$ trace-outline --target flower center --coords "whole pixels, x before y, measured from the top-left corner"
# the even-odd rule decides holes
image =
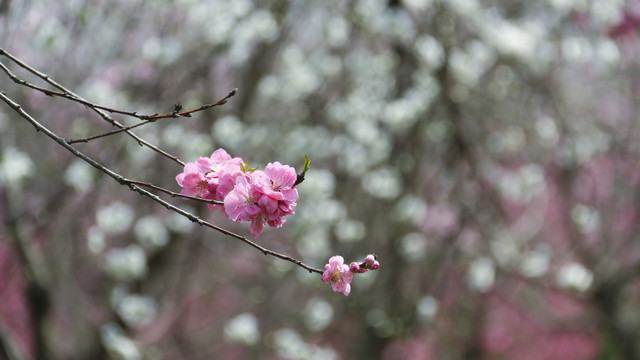
[[[342,273],[339,269],[335,269],[331,274],[331,278],[330,276],[331,282],[335,282],[339,281],[342,277]]]
[[[279,191],[280,186],[280,182],[272,180],[270,180],[272,187],[271,185],[273,191]]]

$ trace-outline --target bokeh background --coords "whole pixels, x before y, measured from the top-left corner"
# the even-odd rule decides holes
[[[306,153],[312,160],[296,211],[281,229],[267,229],[257,242],[319,268],[336,253],[351,261],[375,251],[382,265],[378,271],[355,276],[351,296],[344,297],[301,268],[260,253],[238,241],[192,223],[100,174],[35,130],[4,103],[0,107],[0,359],[640,359],[640,241],[638,237],[640,165],[638,54],[640,3],[620,0],[360,0],[356,1],[80,0],[1,0],[0,5],[0,46],[91,102],[146,114],[171,112],[176,102],[188,109],[216,101],[235,87],[240,91],[227,104],[187,118],[162,120],[133,132],[186,162],[209,154],[220,147],[260,168],[275,160],[301,168]],[[122,134],[77,145],[80,150],[127,177],[180,191],[174,179],[182,167]],[[84,106],[21,87],[1,73],[0,89],[38,120],[66,138],[78,138],[111,130],[110,126]],[[235,224],[198,202],[164,198],[222,227],[250,236],[246,224]],[[1,56],[0,61],[25,80],[47,85]],[[133,120],[114,115],[118,121],[131,124]]]

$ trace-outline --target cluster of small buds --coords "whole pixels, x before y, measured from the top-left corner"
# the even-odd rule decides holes
[[[377,270],[380,265],[376,258],[374,254],[369,254],[365,259],[365,261],[361,263],[355,262],[350,263],[350,271],[354,273],[364,273],[370,270]]]
[[[182,188],[182,194],[220,201],[225,205],[209,204],[209,209],[222,209],[229,219],[239,222],[251,222],[250,233],[256,237],[260,235],[266,223],[272,227],[281,227],[285,221],[284,216],[293,214],[298,196],[298,192],[296,187],[299,182],[298,177],[293,167],[276,162],[268,164],[264,171],[249,168],[247,163],[238,157],[233,158],[223,149],[218,149],[208,158],[202,157],[195,161],[185,164],[183,173],[176,176],[176,181]],[[308,159],[305,159],[305,172],[308,167]]]
[[[353,262],[349,265],[346,265],[342,256],[337,255],[330,258],[329,263],[325,265],[322,280],[325,284],[330,284],[334,292],[341,292],[347,297],[351,291],[351,281],[352,283],[354,273],[364,273],[370,270],[377,270],[380,265],[373,254],[366,255],[365,262]]]

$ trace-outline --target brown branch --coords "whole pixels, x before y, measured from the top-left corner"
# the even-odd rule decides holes
[[[46,127],[41,124],[26,112],[22,109],[21,105],[17,103],[8,97],[2,92],[0,92],[0,99],[6,103],[23,118],[33,126],[36,130],[42,132],[61,146],[90,165],[112,178],[122,185],[128,186],[131,191],[135,191],[141,195],[149,198],[170,210],[180,214],[187,218],[191,221],[200,225],[208,227],[226,235],[241,241],[257,249],[265,255],[270,255],[288,261],[305,269],[310,272],[322,274],[323,270],[311,267],[305,264],[301,261],[284,254],[279,253],[261,246],[245,237],[210,223],[174,205],[163,200],[156,195],[144,189],[81,152],[72,146],[63,138],[59,136]]]
[[[21,67],[42,79],[56,88],[69,95],[71,100],[79,102],[89,102],[78,95],[67,89],[53,80],[47,75],[29,66],[11,54],[0,48],[0,55],[3,55],[8,58]],[[125,131],[128,135],[137,141],[140,146],[145,146],[167,158],[172,160],[184,167],[185,163],[174,156],[162,150],[129,131]],[[101,118],[109,123],[113,126],[121,128],[124,128],[125,126],[116,121],[106,112],[90,105],[86,105],[91,109],[97,113]],[[3,70],[11,77],[12,74],[3,65]]]
[[[224,105],[230,97],[234,96],[237,92],[237,88],[232,90],[225,97],[212,104],[207,104],[195,109],[189,110],[190,111],[179,112],[175,111],[171,113],[160,115],[130,115],[145,120],[139,123],[126,127],[82,139],[68,140],[69,144],[84,142],[85,143],[92,140],[116,134],[142,126],[160,119],[169,118],[190,117],[192,113],[210,108],[216,106]],[[97,105],[90,105],[98,108],[105,109],[105,107],[101,107]],[[112,109],[107,111],[114,110]]]
[[[179,112],[175,111],[164,114],[159,114],[145,115],[134,112],[121,110],[93,103],[84,99],[80,98],[66,90],[61,90],[64,92],[59,92],[40,87],[21,79],[12,73],[4,64],[0,63],[0,67],[16,83],[41,92],[48,96],[56,96],[80,103],[89,107],[123,115],[134,117],[143,120],[149,120],[149,122],[165,118],[190,117],[193,113],[209,109],[216,106],[225,105],[226,101],[237,93],[237,89],[234,89],[223,98],[212,104],[207,104],[191,110]],[[31,69],[26,65],[13,56],[9,54],[4,50],[0,48],[0,55],[4,55],[26,69]],[[45,74],[38,72],[34,68],[34,73],[44,79],[50,80],[50,77]],[[125,131],[131,128],[139,126],[138,124],[131,127],[125,128],[121,128],[120,131]]]
[[[138,185],[148,187],[163,192],[172,196],[173,197],[178,197],[198,201],[210,204],[220,205],[224,205],[223,202],[211,199],[206,199],[182,194],[174,192],[169,190],[150,183],[127,179],[122,180],[128,184]]]

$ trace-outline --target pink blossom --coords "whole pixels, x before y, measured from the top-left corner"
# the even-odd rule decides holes
[[[258,215],[251,220],[251,224],[249,230],[252,235],[257,238],[261,233],[263,231],[265,222],[261,215]]]
[[[204,176],[205,175],[198,170],[198,166],[194,163],[190,162],[186,164],[185,163],[184,172],[176,176],[176,180],[179,185],[183,188],[181,194],[192,196],[204,196],[208,190],[208,183]]]
[[[222,201],[224,197],[217,196],[218,179],[220,175],[240,171],[240,165],[244,162],[240,157],[233,158],[223,149],[218,149],[208,158],[202,157],[193,162],[189,162],[185,165],[183,173],[176,176],[177,183],[183,188],[181,193],[186,195],[195,196]]]
[[[225,167],[219,171],[215,190],[212,188],[208,189],[215,194],[217,199],[223,200],[226,196],[235,186],[236,178],[240,176],[244,176],[244,173],[239,165],[232,163]]]
[[[223,149],[218,149],[212,153],[211,158],[200,158],[197,162],[200,168],[204,171],[209,184],[208,191],[215,195],[213,199],[221,201],[224,199],[224,196],[220,197],[217,192],[217,189],[219,185],[220,178],[225,176],[225,174],[236,174],[241,172],[241,165],[243,164],[243,160],[239,157],[233,158]]]
[[[256,198],[258,194],[251,184],[247,180],[244,176],[240,176],[236,178],[235,187],[227,195],[224,199],[224,205],[225,213],[230,220],[243,222],[246,221],[250,221],[260,213],[261,209],[258,205]]]
[[[277,162],[268,164],[265,171],[255,171],[250,174],[249,180],[261,195],[258,200],[258,204],[263,211],[264,220],[272,227],[281,227],[285,221],[284,216],[293,214],[298,196],[297,189],[291,187],[295,182],[296,176],[295,169],[287,165],[282,165]]]
[[[351,290],[350,284],[354,274],[350,271],[350,267],[344,263],[344,257],[337,255],[329,258],[329,263],[325,265],[325,270],[322,276],[322,281],[325,283],[330,283],[334,292],[342,292],[346,296],[348,296]]]
[[[270,181],[270,191],[266,195],[277,196],[276,200],[296,201],[298,197],[297,190],[292,188],[298,178],[294,168],[288,165],[283,165],[278,162],[274,163],[269,163],[266,167],[264,172]]]
[[[234,221],[241,222],[251,222],[250,233],[256,237],[260,235],[263,230],[266,219],[264,216],[264,210],[259,205],[259,199],[263,196],[258,187],[249,181],[254,177],[250,176],[240,176],[236,177],[236,183],[233,189],[224,197],[224,211],[228,218]]]
[[[260,176],[256,177],[256,181],[260,186],[265,196],[261,200],[261,206],[265,209],[270,226],[280,227],[284,221],[283,217],[294,213],[294,209],[298,198],[298,191],[293,186],[298,178],[294,168],[277,162],[267,164],[264,172],[261,172]]]
[[[284,224],[286,215],[294,214],[298,192],[294,185],[297,179],[297,175],[293,167],[276,162],[268,164],[265,170],[247,171],[241,158],[233,158],[223,149],[218,149],[209,157],[202,157],[193,162],[185,164],[184,171],[175,178],[178,184],[183,187],[181,193],[208,199],[222,201],[225,205],[208,204],[210,209],[223,209],[227,217],[234,221],[241,222],[251,222],[250,231],[256,237],[260,235],[266,223],[272,227],[280,227]]]

